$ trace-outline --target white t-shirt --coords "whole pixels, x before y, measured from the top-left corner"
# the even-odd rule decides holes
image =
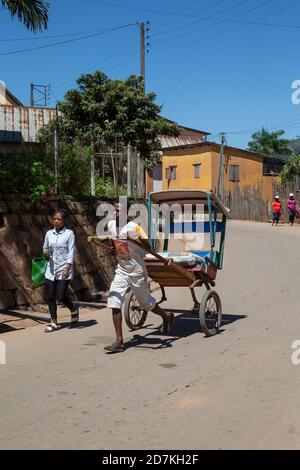
[[[122,228],[119,234],[118,239],[116,238],[118,234],[116,222],[117,221],[113,220],[108,222],[108,231],[113,240],[114,245],[117,253],[118,263],[117,271],[126,274],[130,276],[147,275],[147,271],[144,260],[145,250],[126,239],[129,237],[133,239],[142,238],[148,238],[139,225],[133,222],[128,222],[128,224]]]

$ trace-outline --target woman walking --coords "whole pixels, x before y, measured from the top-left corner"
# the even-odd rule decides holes
[[[294,197],[294,193],[290,193],[289,198],[287,203],[287,207],[289,216],[289,223],[292,227],[293,226],[297,210],[297,202]]]
[[[274,224],[275,223],[277,227],[281,216],[282,207],[282,203],[280,201],[279,195],[276,195],[272,203],[273,211],[273,216],[272,227]]]
[[[48,302],[51,319],[50,324],[46,327],[45,332],[49,332],[56,331],[59,327],[57,320],[57,301],[64,304],[71,312],[71,327],[77,325],[79,320],[79,313],[78,309],[71,301],[67,294],[67,289],[71,279],[73,278],[73,268],[75,244],[75,237],[73,231],[65,228],[65,213],[62,209],[55,212],[53,219],[53,229],[47,231],[44,242],[43,249],[45,256],[49,261],[45,275],[48,297]]]

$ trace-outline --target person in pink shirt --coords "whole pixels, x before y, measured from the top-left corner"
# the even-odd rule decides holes
[[[294,221],[297,211],[297,202],[294,197],[294,193],[290,193],[289,198],[287,203],[287,207],[289,216],[289,223],[292,227],[293,225]]]

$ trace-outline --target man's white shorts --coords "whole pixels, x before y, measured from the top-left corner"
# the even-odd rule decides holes
[[[152,311],[156,304],[155,298],[151,294],[149,286],[146,275],[130,276],[123,274],[119,272],[116,272],[115,276],[110,288],[107,304],[107,308],[121,308],[127,289],[130,288],[135,295],[141,307],[147,311]]]

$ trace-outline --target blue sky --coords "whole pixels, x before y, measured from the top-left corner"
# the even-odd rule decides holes
[[[150,1],[142,0],[49,0],[51,5],[49,28],[42,34],[35,35],[29,32],[16,20],[12,20],[6,11],[0,9],[0,78],[15,95],[25,104],[29,104],[29,83],[52,84],[51,105],[63,98],[65,91],[75,86],[75,80],[80,74],[100,70],[113,78],[125,78],[131,74],[139,74],[139,26],[129,24],[149,21],[149,52],[146,56],[146,90],[157,93],[157,102],[163,105],[163,115],[184,125],[214,133],[213,139],[219,141],[218,132],[226,132],[228,145],[246,147],[252,133],[264,126],[271,130],[284,128],[289,139],[300,135],[300,106],[292,103],[292,82],[300,79],[299,57],[300,15],[300,0],[154,0]],[[76,38],[81,40],[46,48],[8,55],[4,53],[47,45]],[[122,26],[126,27],[112,31],[101,31]],[[100,34],[89,38],[80,39],[96,32]],[[57,35],[71,35],[63,37],[48,37]]]

